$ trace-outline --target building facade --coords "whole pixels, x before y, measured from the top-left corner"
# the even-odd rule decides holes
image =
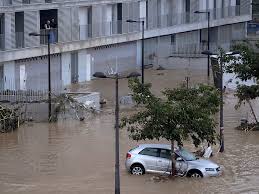
[[[46,35],[50,32],[51,50],[51,73],[52,87],[91,80],[93,73],[97,71],[109,72],[130,70],[138,68],[141,64],[141,23],[126,23],[128,19],[145,21],[145,64],[170,64],[177,63],[177,57],[200,56],[201,51],[206,50],[207,40],[207,14],[195,14],[194,11],[210,11],[211,36],[210,41],[212,51],[220,47],[228,50],[235,41],[245,39],[249,34],[248,22],[252,20],[252,11],[251,0],[69,0],[0,0],[0,88],[7,90],[34,90],[48,88],[47,41],[45,36],[28,36],[31,31]],[[257,34],[251,31],[252,36]]]

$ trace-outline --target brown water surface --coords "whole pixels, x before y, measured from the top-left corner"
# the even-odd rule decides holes
[[[68,120],[63,120],[54,124],[41,123],[27,124],[21,127],[18,131],[8,134],[0,134],[0,193],[41,194],[109,194],[114,193],[114,124],[113,105],[114,83],[112,80],[96,80],[89,83],[75,87],[73,89],[100,91],[108,101],[107,107],[99,115],[84,122]],[[129,139],[126,131],[121,129],[120,138],[121,186],[121,193],[130,194],[147,194],[192,193],[259,193],[259,132],[246,132],[234,130],[234,127],[238,125],[241,118],[245,116],[248,111],[246,106],[237,111],[233,108],[237,100],[231,95],[225,96],[225,153],[221,154],[216,153],[213,160],[224,167],[224,173],[222,177],[197,180],[185,178],[178,178],[172,180],[157,182],[152,181],[152,175],[146,175],[138,177],[130,175],[125,171],[124,162],[126,152],[133,146],[139,144]],[[170,87],[174,87],[184,79],[185,75],[185,71],[174,70],[168,71],[161,71],[162,75],[157,75],[158,71],[148,71],[146,80],[153,83],[153,90],[156,94],[160,94],[160,88]],[[201,72],[195,71],[190,74],[192,84],[200,82],[206,82],[206,76]],[[120,80],[120,95],[125,95],[129,92],[127,88],[127,80]],[[124,109],[122,114],[127,114]],[[186,147],[191,147],[188,143]],[[214,146],[215,150],[219,147]]]

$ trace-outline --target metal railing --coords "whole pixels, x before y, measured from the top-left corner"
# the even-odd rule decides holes
[[[15,40],[16,46],[15,44],[16,48],[24,48],[24,32],[16,32],[15,35]]]
[[[201,52],[207,50],[207,43],[202,43],[194,42],[192,43],[182,43],[172,44],[171,47],[171,53],[174,55],[184,55],[188,54],[201,55]],[[217,42],[212,42],[210,45],[210,50],[215,53],[218,52],[218,49],[221,48],[227,51],[228,50],[230,49],[232,44],[230,43],[221,42],[215,43]]]
[[[46,36],[41,36],[40,39],[40,44],[47,44],[48,42],[48,36],[46,35],[50,34],[50,43],[57,43],[58,41],[58,28],[51,28],[53,29],[45,30],[47,29],[42,29],[40,30],[40,34],[45,35]]]
[[[5,79],[1,79],[0,82],[0,102],[37,102],[44,101],[48,100],[48,90],[46,80],[38,79],[36,78],[31,80],[34,82],[30,84],[29,83],[25,83],[22,89],[20,85],[19,80],[11,79],[7,80]],[[63,82],[62,81],[58,81],[56,82],[52,82],[51,85],[51,93],[55,95],[57,95],[61,94],[64,90]]]

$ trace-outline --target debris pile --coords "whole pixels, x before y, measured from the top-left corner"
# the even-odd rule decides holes
[[[15,109],[8,108],[2,105],[0,105],[0,132],[4,133],[12,131],[18,128],[19,126],[19,112],[18,108],[13,108]]]

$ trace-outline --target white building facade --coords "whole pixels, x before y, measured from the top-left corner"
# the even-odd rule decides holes
[[[201,51],[207,49],[207,14],[195,14],[194,11],[210,11],[211,17],[210,42],[212,50],[222,47],[227,50],[237,41],[245,39],[248,35],[247,30],[248,22],[252,20],[251,0],[69,0],[0,0],[0,89],[19,90],[34,90],[48,88],[47,42],[45,37],[28,36],[32,32],[43,34],[51,33],[51,73],[52,87],[91,80],[93,73],[97,71],[107,72],[112,71],[124,71],[138,68],[141,64],[141,25],[137,23],[126,23],[128,19],[145,20],[145,64],[161,65],[174,63],[179,56],[200,56]],[[45,24],[53,19],[50,30],[45,30]]]

